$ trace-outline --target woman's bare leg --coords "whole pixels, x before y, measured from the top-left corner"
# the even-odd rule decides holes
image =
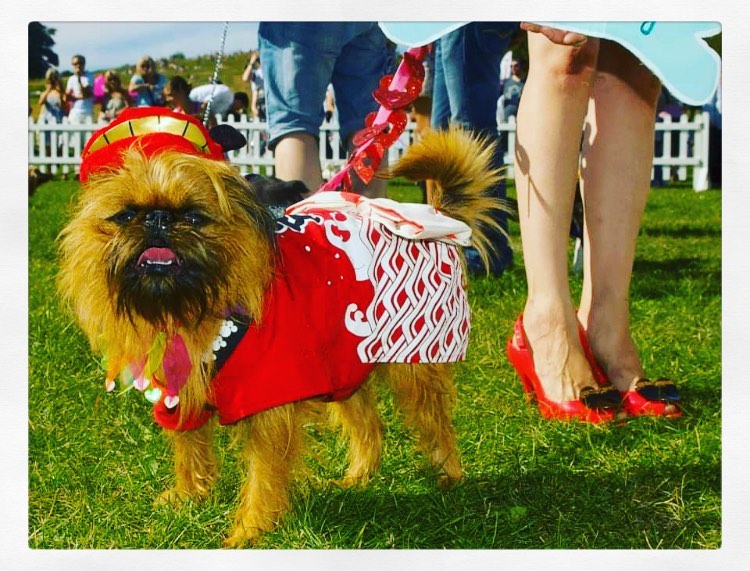
[[[585,212],[584,282],[579,317],[587,332],[594,354],[610,380],[620,391],[631,388],[636,379],[643,376],[640,360],[629,330],[629,290],[638,233],[650,186],[656,106],[660,85],[652,73],[624,48],[615,43],[603,41],[600,48],[598,69],[589,114],[590,134],[584,145],[582,168],[582,190]]]
[[[591,38],[581,47],[572,47],[555,44],[541,34],[529,33],[530,69],[519,108],[516,156],[516,179],[523,250],[528,286],[528,296],[524,312],[524,327],[532,350],[536,372],[548,398],[554,401],[577,400],[581,388],[596,384],[578,339],[576,316],[569,289],[568,274],[568,248],[570,223],[578,174],[581,136],[596,67],[599,41]]]

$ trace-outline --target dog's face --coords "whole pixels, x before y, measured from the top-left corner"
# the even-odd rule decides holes
[[[227,163],[187,154],[166,151],[149,158],[131,148],[119,169],[92,176],[84,186],[77,212],[61,236],[61,283],[63,294],[72,299],[78,314],[96,310],[90,304],[99,303],[102,310],[108,308],[131,321],[137,316],[158,327],[173,324],[190,327],[199,323],[207,316],[218,316],[238,304],[248,303],[241,282],[251,282],[262,288],[267,281],[270,264],[272,221],[266,210],[253,197],[243,179]]]

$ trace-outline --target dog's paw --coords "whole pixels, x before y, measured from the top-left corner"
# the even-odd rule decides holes
[[[190,495],[175,488],[170,488],[160,493],[154,501],[154,507],[168,506],[173,507],[178,507],[184,503]]]
[[[455,454],[451,454],[439,467],[439,471],[437,477],[437,487],[443,490],[448,490],[463,478],[463,470],[459,461]]]
[[[463,470],[459,459],[455,452],[451,453],[447,453],[441,450],[437,450],[432,454],[431,458],[433,466],[437,473],[437,486],[443,490],[447,490],[463,478]]]
[[[258,528],[248,528],[237,526],[235,526],[230,534],[223,542],[224,547],[229,548],[237,549],[254,545],[260,538],[262,534],[262,530]]]
[[[456,474],[450,475],[445,473],[441,473],[437,478],[437,485],[439,489],[443,490],[447,490],[451,488],[458,482],[461,480],[462,476],[461,474],[455,475]]]
[[[352,476],[348,475],[341,479],[331,480],[334,485],[343,489],[362,488],[366,487],[370,480],[370,474],[363,474],[361,475]]]

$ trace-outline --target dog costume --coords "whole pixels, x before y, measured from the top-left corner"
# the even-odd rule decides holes
[[[348,193],[320,192],[288,209],[276,222],[277,260],[274,277],[265,294],[262,316],[258,323],[249,323],[241,308],[229,308],[213,347],[205,357],[214,371],[209,394],[210,407],[180,422],[178,398],[170,401],[166,382],[154,368],[151,378],[135,387],[143,389],[151,382],[155,421],[171,430],[193,430],[218,413],[220,424],[231,424],[265,409],[306,399],[339,400],[349,397],[364,381],[377,363],[442,363],[459,361],[465,357],[470,326],[469,311],[458,245],[467,245],[471,232],[467,225],[423,204],[402,204],[385,199],[369,199]],[[161,108],[126,110],[116,121],[95,133],[84,150],[81,179],[100,169],[117,168],[121,151],[136,143],[149,155],[171,149],[224,161],[222,149],[196,119]],[[142,363],[131,368],[143,373]]]

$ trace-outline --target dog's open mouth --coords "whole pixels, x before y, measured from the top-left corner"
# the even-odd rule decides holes
[[[177,270],[182,263],[180,259],[172,249],[163,247],[150,247],[143,251],[139,257],[136,264],[138,268],[148,273],[165,274],[172,273]]]

